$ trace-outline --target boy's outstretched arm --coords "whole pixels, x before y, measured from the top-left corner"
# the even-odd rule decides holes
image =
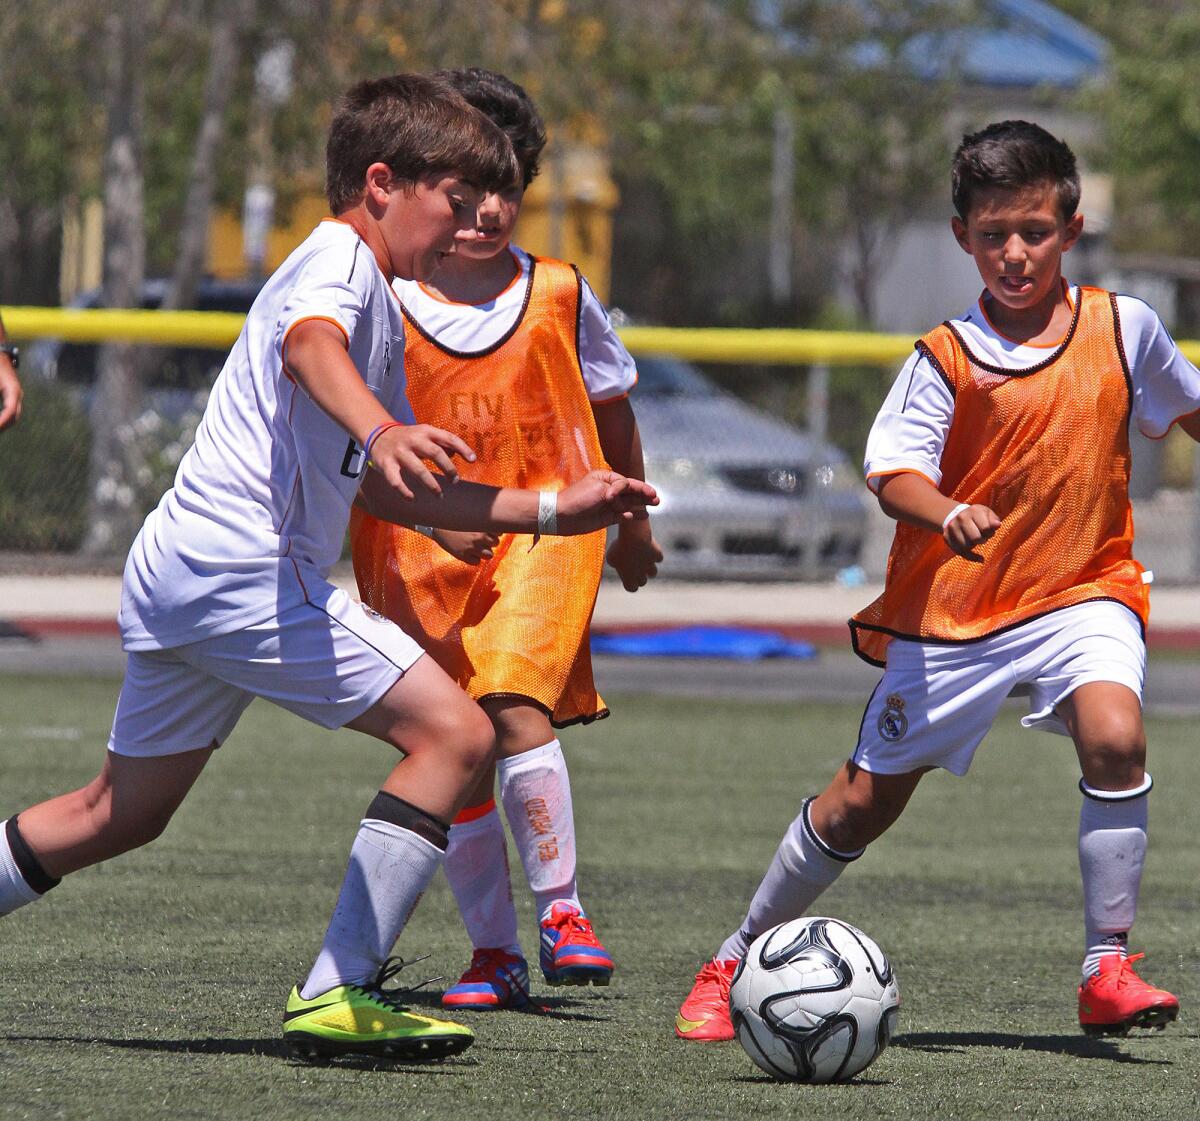
[[[644,480],[645,473],[641,439],[633,409],[627,396],[614,401],[592,403],[592,410],[602,451],[608,464],[618,473],[629,478]],[[626,590],[634,592],[657,574],[657,566],[663,559],[663,552],[652,533],[650,522],[648,518],[620,522],[617,536],[607,553],[607,561],[618,573]]]
[[[629,479],[610,471],[593,471],[553,496],[554,528],[546,527],[546,517],[539,517],[540,492],[511,488],[500,488],[468,481],[444,479],[440,496],[419,487],[411,498],[402,497],[378,472],[369,471],[360,489],[361,504],[375,517],[409,526],[426,525],[454,530],[480,530],[496,533],[535,533],[540,531],[562,536],[579,535],[625,521],[647,518],[646,508],[659,503],[655,490],[644,481]]]
[[[428,425],[399,424],[373,395],[349,356],[344,333],[327,320],[311,319],[299,323],[287,337],[284,358],[285,369],[321,409],[350,434],[365,449],[370,435],[382,426],[388,426],[376,435],[369,450],[371,461],[388,483],[408,499],[414,495],[405,476],[418,480],[426,490],[439,495],[442,485],[424,461],[432,461],[445,479],[458,478],[450,456],[456,453],[473,462],[474,454],[458,436]]]
[[[954,552],[972,561],[982,562],[985,558],[973,550],[993,536],[1001,521],[992,509],[981,504],[963,505],[941,493],[929,480],[914,472],[903,472],[882,477],[879,484],[878,500],[884,512],[895,519],[939,533]]]

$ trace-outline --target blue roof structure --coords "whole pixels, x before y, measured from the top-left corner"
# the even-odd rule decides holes
[[[1069,91],[1103,76],[1109,51],[1105,39],[1042,0],[988,0],[986,8],[992,19],[977,26],[926,35],[910,43],[907,52],[916,70],[924,76],[942,78],[957,75],[976,85],[1015,89],[1048,86]]]
[[[909,40],[901,52],[919,76],[931,79],[959,78],[975,86],[1015,89],[1050,87],[1068,91],[1104,76],[1109,47],[1102,37],[1043,0],[984,0],[980,17],[973,23],[919,35]],[[788,0],[753,0],[753,7],[761,24],[775,35],[782,46],[800,54],[815,48],[798,29],[789,26],[784,17]],[[868,37],[854,45],[852,55],[864,69],[884,62],[883,42]],[[860,6],[870,25],[871,0],[844,0]],[[910,0],[919,5],[925,0]]]

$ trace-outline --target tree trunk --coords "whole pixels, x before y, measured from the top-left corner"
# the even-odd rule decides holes
[[[139,308],[145,268],[145,236],[142,157],[144,5],[138,0],[127,0],[104,18],[104,36],[108,65],[106,97],[107,125],[104,170],[104,228],[103,299],[106,307]],[[136,438],[135,425],[142,402],[142,369],[138,348],[126,342],[111,342],[99,347],[97,377],[90,412],[92,435],[88,529],[81,551],[94,556],[119,554],[129,547],[143,516],[136,499],[137,481],[145,468],[144,453]]]
[[[245,32],[254,18],[255,0],[229,0],[216,14],[211,33],[211,42],[201,118],[193,152],[180,233],[180,242],[170,283],[162,307],[171,310],[193,307],[197,285],[204,270],[219,150],[224,138],[227,110],[234,87]]]

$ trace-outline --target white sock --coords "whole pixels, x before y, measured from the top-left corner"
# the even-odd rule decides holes
[[[821,840],[813,828],[809,816],[811,797],[803,804],[801,812],[791,824],[779,845],[769,868],[753,897],[747,915],[739,929],[725,940],[716,956],[722,960],[742,959],[754,938],[768,929],[806,913],[816,899],[837,879],[848,863],[858,858],[865,849],[850,854],[837,852]]]
[[[441,849],[410,830],[386,821],[364,818],[352,847],[348,868],[323,944],[311,971],[300,992],[308,1000],[339,985],[373,980],[444,857]]]
[[[1085,921],[1085,953],[1082,968],[1084,979],[1098,973],[1100,959],[1113,952],[1125,956],[1129,931],[1135,919],[1141,877],[1147,845],[1148,793],[1153,783],[1148,773],[1141,786],[1132,790],[1115,792],[1094,790],[1081,780],[1080,789],[1084,795],[1079,828],[1079,859],[1083,885]]]
[[[576,880],[576,850],[572,800],[566,764],[559,741],[555,739],[544,746],[499,761],[497,765],[500,794],[506,817],[530,887],[534,894],[540,922],[558,900],[567,902],[580,909]]]
[[[493,801],[489,810],[472,820],[451,825],[445,861],[445,872],[474,948],[501,948],[521,955],[517,929],[517,917],[513,899],[505,831],[498,811]]]
[[[21,907],[38,900],[43,895],[31,887],[21,872],[9,843],[7,821],[0,823],[0,917],[11,913]]]

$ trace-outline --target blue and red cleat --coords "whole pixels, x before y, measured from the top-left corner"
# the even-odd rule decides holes
[[[446,1008],[480,1011],[523,1008],[530,1004],[527,963],[523,957],[503,949],[483,948],[474,951],[470,965],[457,982],[444,992],[441,1003]]]
[[[540,963],[546,981],[551,985],[608,985],[614,969],[613,960],[597,938],[587,917],[577,906],[563,902],[555,902],[550,913],[541,923]]]

